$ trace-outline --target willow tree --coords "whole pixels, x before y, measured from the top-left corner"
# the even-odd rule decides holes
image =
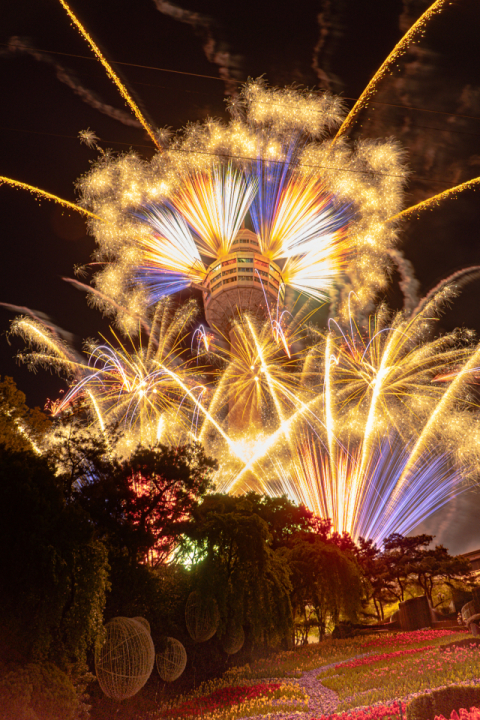
[[[293,620],[290,598],[292,590],[289,567],[285,563],[281,551],[272,549],[268,523],[255,512],[255,505],[246,497],[236,497],[217,494],[208,496],[194,514],[194,518],[188,530],[185,551],[193,555],[195,561],[193,568],[197,589],[206,596],[210,595],[217,601],[221,617],[218,635],[225,635],[229,628],[245,626],[249,640],[271,646],[289,644],[292,636]]]
[[[361,571],[353,555],[332,544],[325,543],[313,534],[300,536],[289,549],[285,549],[284,552],[292,573],[292,604],[296,618],[301,618],[303,628],[302,639],[307,642],[308,632],[313,627],[318,627],[319,637],[323,637],[327,623],[336,623],[340,620],[354,620],[361,605],[362,593],[362,576]]]

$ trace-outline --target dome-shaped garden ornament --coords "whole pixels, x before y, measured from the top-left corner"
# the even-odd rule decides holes
[[[243,647],[245,640],[244,628],[240,625],[230,627],[222,639],[222,646],[225,652],[230,655],[236,654]]]
[[[144,686],[151,674],[155,659],[155,652],[152,639],[144,624],[134,619],[122,617],[117,617],[108,622],[105,627],[106,631],[106,639],[100,650],[96,651],[95,662],[96,675],[100,686],[107,696],[115,700],[122,700],[133,696]]]
[[[219,613],[217,604],[214,599],[204,599],[198,591],[192,591],[188,597],[185,609],[185,617],[187,629],[190,635],[195,642],[204,642],[210,639],[216,632],[219,622]]]
[[[175,638],[167,637],[165,640],[166,646],[164,651],[156,654],[156,664],[159,675],[166,682],[173,682],[181,676],[185,669],[187,661],[187,653],[182,643]]]
[[[150,623],[145,618],[140,616],[137,616],[133,618],[132,619],[138,622],[144,626],[147,630],[149,634],[151,634],[151,630]]]

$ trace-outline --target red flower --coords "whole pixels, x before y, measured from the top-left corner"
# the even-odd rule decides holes
[[[193,699],[185,702],[173,709],[163,711],[160,716],[172,718],[181,717],[186,714],[194,716],[242,703],[247,699],[254,699],[260,696],[272,694],[281,687],[281,683],[264,683],[251,686],[242,686],[222,688],[214,691],[208,695]]]

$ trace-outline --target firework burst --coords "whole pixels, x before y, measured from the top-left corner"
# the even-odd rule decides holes
[[[120,423],[125,441],[116,450],[124,454],[140,442],[200,440],[220,461],[219,488],[237,493],[251,488],[272,494],[284,492],[323,516],[331,517],[337,530],[379,539],[390,532],[407,532],[461,488],[462,478],[476,473],[480,435],[471,380],[479,373],[480,349],[459,331],[435,338],[436,304],[450,292],[443,287],[409,315],[374,308],[390,277],[392,259],[402,268],[406,307],[414,307],[413,280],[397,246],[397,222],[479,183],[478,177],[410,208],[401,209],[406,174],[401,147],[393,140],[348,140],[345,135],[394,63],[422,33],[428,20],[448,6],[448,0],[436,0],[392,51],[347,116],[341,100],[326,93],[270,88],[262,81],[248,81],[232,104],[229,122],[207,120],[174,135],[163,133],[162,142],[69,5],[59,1],[157,148],[149,161],[132,152],[121,155],[101,151],[97,163],[78,183],[80,198],[78,206],[32,186],[0,176],[0,183],[28,190],[83,214],[98,245],[91,297],[99,308],[116,317],[119,330],[109,341],[87,347],[88,362],[69,349],[54,327],[34,316],[15,319],[11,331],[23,336],[32,349],[21,357],[30,364],[53,367],[68,378],[71,388],[53,407],[56,415],[76,409],[89,411],[91,426],[104,433]],[[330,303],[328,328],[312,328],[307,311],[289,314],[299,295]],[[202,291],[208,327],[196,325],[193,302],[176,307],[171,296],[192,286]],[[91,130],[87,140],[97,146]]]

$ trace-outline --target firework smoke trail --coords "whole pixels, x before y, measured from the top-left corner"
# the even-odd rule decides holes
[[[144,128],[156,147],[160,151],[161,147],[155,134],[131,96],[102,53],[86,29],[75,15],[65,0],[58,0],[67,13],[73,23],[90,46],[92,50],[105,69],[107,74],[114,83],[125,101],[132,111],[137,119]]]
[[[443,279],[422,299],[413,312],[413,316],[423,311],[427,304],[433,300],[443,292],[450,290],[454,296],[459,289],[468,283],[477,279],[480,275],[480,265],[464,268],[455,272]]]
[[[407,218],[414,214],[439,205],[444,200],[451,198],[456,199],[459,193],[465,190],[472,189],[476,189],[476,187],[480,182],[480,177],[476,177],[452,188],[450,188],[434,196],[401,211],[389,219],[388,222]]]
[[[366,87],[357,101],[339,128],[333,140],[333,143],[344,134],[345,134],[354,122],[360,110],[365,106],[375,93],[378,85],[391,68],[394,63],[407,51],[409,46],[419,38],[424,32],[427,24],[434,16],[442,12],[446,6],[451,5],[451,0],[436,0],[418,19],[398,43],[387,57]]]
[[[14,319],[10,326],[10,333],[22,337],[30,347],[40,348],[39,350],[19,355],[20,360],[28,364],[32,368],[39,365],[43,366],[54,367],[59,371],[66,373],[69,377],[75,376],[82,366],[75,355],[61,339],[55,329],[31,313],[31,318],[21,316]]]
[[[139,315],[128,310],[128,309],[121,306],[110,298],[95,288],[72,278],[62,277],[62,280],[70,284],[75,288],[90,294],[102,302],[103,307],[108,306],[120,313],[124,313],[131,316],[146,333],[150,335],[150,327],[146,321]]]
[[[218,50],[216,41],[213,34],[213,23],[209,18],[200,13],[191,11],[166,0],[154,0],[157,9],[163,14],[190,26],[202,37],[202,46],[207,60],[218,67],[220,78],[224,81],[225,85],[226,94],[232,96],[237,95],[237,82],[230,76],[230,71],[234,64],[234,60],[229,52]]]
[[[412,263],[406,258],[405,258],[400,250],[393,248],[388,252],[394,263],[400,276],[399,286],[402,292],[404,299],[404,308],[405,312],[413,312],[415,314],[414,310],[419,299],[418,295],[420,287],[420,283],[415,277]]]
[[[125,125],[135,127],[141,127],[139,121],[126,112],[101,101],[95,93],[82,86],[71,71],[67,69],[51,57],[49,53],[38,50],[32,47],[27,39],[14,36],[9,39],[8,44],[8,50],[4,52],[0,51],[0,55],[15,54],[17,55],[21,53],[28,54],[40,62],[46,63],[55,69],[57,79],[69,87],[86,103],[92,107],[113,119],[118,121]]]
[[[102,220],[102,218],[90,211],[69,201],[63,199],[53,194],[36,187],[4,176],[0,176],[0,186],[3,184],[9,185],[16,188],[26,190],[42,199],[52,200],[64,207],[75,211],[79,213],[98,220]]]

